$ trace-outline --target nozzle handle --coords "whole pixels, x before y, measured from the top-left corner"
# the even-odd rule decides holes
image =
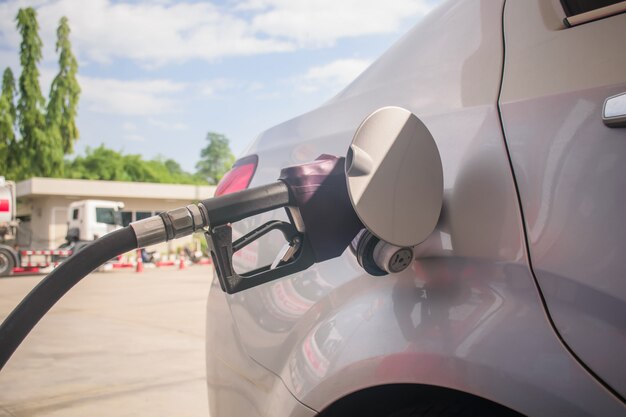
[[[209,227],[212,228],[241,220],[251,216],[283,207],[292,205],[289,189],[285,183],[281,181],[257,187],[244,190],[234,193],[203,200],[200,204],[207,210]]]

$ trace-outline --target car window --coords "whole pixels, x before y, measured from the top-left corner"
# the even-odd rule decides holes
[[[623,0],[560,0],[568,17],[579,14],[594,10],[611,5],[623,2]]]
[[[73,209],[72,218],[73,220],[77,220],[79,216],[79,209]]]

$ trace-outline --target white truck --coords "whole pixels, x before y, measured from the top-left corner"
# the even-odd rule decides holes
[[[68,210],[68,225],[67,240],[80,241],[85,242],[95,240],[104,235],[120,228],[122,224],[121,217],[121,211],[125,205],[121,202],[110,201],[102,200],[82,200],[71,203]]]
[[[0,277],[10,275],[16,272],[39,272],[40,269],[53,267],[88,243],[106,234],[122,227],[121,212],[124,206],[122,202],[99,200],[82,200],[71,203],[68,209],[66,242],[56,249],[46,250],[35,250],[24,246],[20,247],[20,240],[18,236],[20,232],[20,226],[16,216],[16,192],[15,183],[0,177]]]

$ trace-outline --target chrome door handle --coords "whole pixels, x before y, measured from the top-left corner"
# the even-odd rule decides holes
[[[605,125],[616,128],[621,127],[626,127],[626,92],[613,96],[609,97],[605,100],[603,108],[602,118]]]

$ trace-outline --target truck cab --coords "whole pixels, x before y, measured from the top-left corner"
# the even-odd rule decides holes
[[[68,217],[67,221],[68,225],[67,241],[91,241],[122,227],[121,211],[125,205],[121,202],[101,200],[81,200],[70,204],[68,211]]]

